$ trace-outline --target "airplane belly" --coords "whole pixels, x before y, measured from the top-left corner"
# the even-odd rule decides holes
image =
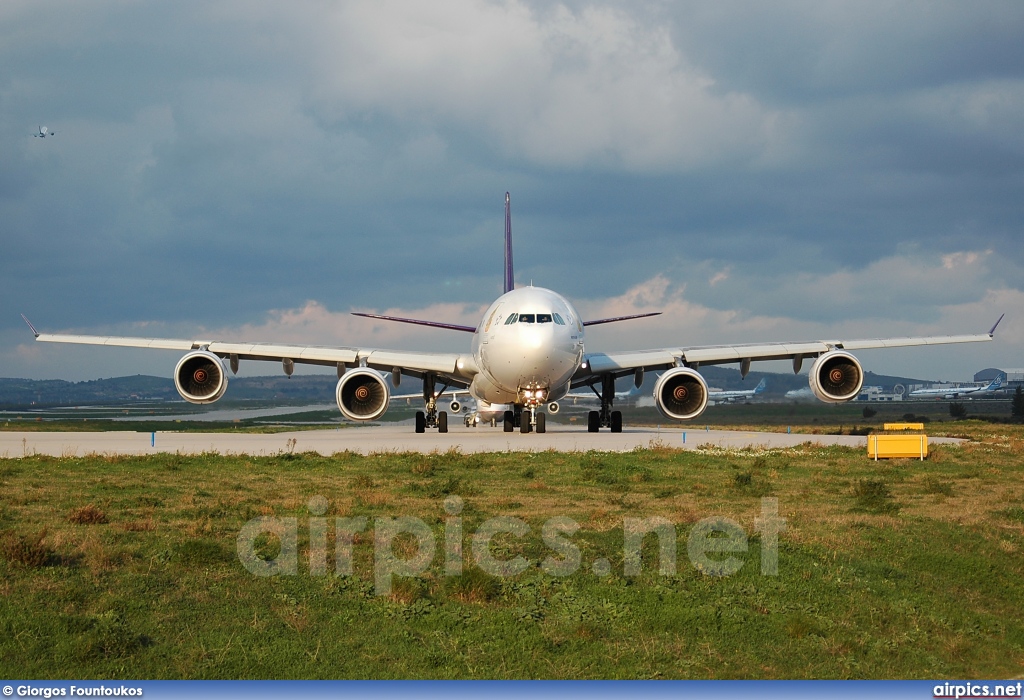
[[[504,389],[493,381],[486,372],[480,372],[474,378],[470,387],[470,392],[478,401],[482,401],[493,404],[503,404],[516,402],[517,392]]]

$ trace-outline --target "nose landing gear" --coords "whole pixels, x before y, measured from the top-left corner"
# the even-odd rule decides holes
[[[516,404],[513,410],[504,411],[503,428],[504,432],[513,432],[517,426],[523,435],[535,431],[540,434],[546,433],[546,417],[544,413],[538,410],[538,406],[530,406],[526,407]]]

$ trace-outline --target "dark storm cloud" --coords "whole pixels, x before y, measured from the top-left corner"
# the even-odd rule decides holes
[[[558,6],[451,0],[427,6],[413,2],[267,3],[49,3],[4,3],[0,16],[0,338],[8,349],[24,339],[17,312],[24,310],[48,328],[121,329],[145,320],[185,334],[192,327],[274,330],[264,324],[271,309],[301,309],[313,299],[329,310],[485,303],[499,290],[503,191],[512,190],[518,276],[596,305],[658,278],[710,311],[792,318],[794,332],[825,333],[833,319],[954,320],[986,299],[1016,299],[1024,266],[1020,232],[1024,203],[1024,46],[1024,8],[1018,3],[900,3],[570,3]],[[41,371],[12,352],[7,374]],[[30,137],[40,122],[59,130],[52,139]]]

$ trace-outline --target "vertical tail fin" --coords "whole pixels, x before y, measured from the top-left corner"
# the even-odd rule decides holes
[[[515,285],[514,280],[512,240],[510,202],[510,195],[506,191],[505,208],[505,250],[504,273],[504,293],[512,291]]]

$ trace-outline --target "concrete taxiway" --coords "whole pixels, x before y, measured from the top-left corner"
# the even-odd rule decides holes
[[[0,432],[0,458],[18,458],[31,455],[69,457],[90,455],[138,455],[162,453],[195,454],[203,453],[263,455],[311,451],[326,455],[347,451],[362,454],[389,452],[443,452],[453,449],[463,453],[521,451],[603,451],[620,452],[655,446],[690,449],[706,446],[726,448],[786,448],[809,442],[822,445],[841,445],[866,449],[866,437],[711,430],[688,428],[624,428],[623,433],[613,434],[607,431],[591,434],[577,427],[549,425],[546,434],[505,433],[500,428],[452,426],[448,434],[429,432],[415,435],[411,425],[397,424],[261,434],[241,433],[135,432]],[[951,438],[928,438],[932,444],[960,442]]]

